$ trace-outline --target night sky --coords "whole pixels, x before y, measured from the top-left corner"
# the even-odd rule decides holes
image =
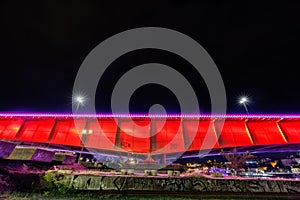
[[[101,42],[110,36],[129,29],[148,26],[163,27],[179,31],[191,37],[204,47],[216,63],[223,78],[227,94],[228,108],[228,113],[245,113],[244,108],[237,103],[238,97],[244,94],[249,95],[251,102],[248,109],[252,113],[300,113],[300,74],[299,70],[300,64],[299,54],[300,42],[300,2],[291,3],[287,1],[267,3],[250,1],[246,3],[227,3],[220,1],[174,1],[121,1],[117,2],[109,1],[105,3],[101,1],[13,1],[3,0],[0,4],[0,63],[1,69],[0,74],[0,112],[16,111],[45,112],[71,112],[71,99],[73,84],[78,70],[81,64],[90,51]],[[121,75],[133,67],[144,63],[155,62],[166,64],[180,71],[190,82],[197,94],[201,111],[206,113],[210,112],[210,103],[208,91],[200,75],[195,75],[191,66],[183,59],[171,53],[152,49],[143,49],[125,54],[111,64],[104,79],[99,84],[103,84],[101,95],[96,96],[97,103],[96,107],[98,112],[110,113],[110,96],[115,83]],[[130,111],[144,114],[152,104],[160,103],[166,107],[169,113],[176,113],[180,112],[176,98],[169,89],[156,85],[145,85],[133,94],[130,105]]]

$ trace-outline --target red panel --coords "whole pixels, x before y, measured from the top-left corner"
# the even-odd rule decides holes
[[[61,121],[57,122],[51,143],[61,144],[66,145],[81,146],[81,143],[82,131],[85,127],[86,120],[82,119],[78,120],[76,120],[76,125],[79,127],[76,127],[74,122],[73,119],[69,119],[71,120]]]
[[[143,118],[145,119],[135,119],[133,122],[125,120],[121,120],[120,127],[120,131],[118,145],[121,148],[126,151],[138,153],[148,153],[150,150],[150,119]],[[143,128],[138,128],[141,126]]]
[[[118,126],[115,120],[113,119],[101,119],[103,120],[99,120],[100,125],[102,130],[106,136],[108,138],[109,138],[112,143],[115,144],[116,137],[116,133],[118,128]]]
[[[288,142],[291,143],[295,143],[300,142],[300,121],[284,121],[286,122],[281,122],[279,123],[281,128],[285,135]]]
[[[156,143],[155,144],[150,146],[154,147],[156,147],[151,149],[157,151],[158,151],[162,150],[169,153],[174,152],[181,152],[185,151],[183,134],[182,132],[181,119],[167,118],[165,122],[160,120],[152,120],[152,125],[155,136],[152,141]]]
[[[250,132],[253,139],[254,144],[260,145],[275,144],[281,144],[285,143],[284,139],[281,134],[277,126],[276,121],[248,121],[247,124]]]
[[[190,145],[191,146],[187,149],[190,151],[198,150],[203,149],[211,148],[212,145],[214,149],[219,147],[219,146],[217,138],[213,127],[213,123],[209,120],[200,120],[199,122],[194,120],[186,120],[182,123],[184,123],[184,132],[188,141],[189,141]],[[207,135],[207,145],[203,146],[202,146],[204,139]],[[209,126],[210,124],[211,123],[211,126]],[[211,141],[210,143],[208,142]],[[210,144],[213,143],[215,144]]]
[[[35,142],[48,142],[48,138],[55,122],[54,119],[40,119],[42,120],[38,120],[25,122],[23,130],[18,138],[18,140],[30,141]]]
[[[221,132],[219,139],[220,145],[220,147],[224,147],[222,148],[228,147],[243,146],[247,146],[252,145],[252,141],[247,132],[245,124],[245,121],[234,120],[230,121],[226,121],[223,125],[223,130],[222,127],[222,123],[217,121],[215,123],[216,130],[217,130],[219,134]]]
[[[23,120],[21,119],[2,119],[4,120],[0,120],[0,138],[3,139],[15,139],[15,137],[21,127],[23,123]]]
[[[144,127],[142,126],[149,126],[150,124],[150,118],[132,118],[132,122],[133,120],[136,124],[136,125]]]
[[[113,119],[102,119],[98,121],[93,121],[88,124],[89,129],[93,131],[92,134],[88,134],[87,139],[85,145],[87,147],[99,149],[114,150],[117,129],[117,125]]]

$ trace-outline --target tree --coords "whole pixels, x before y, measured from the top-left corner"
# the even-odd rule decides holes
[[[254,156],[252,155],[247,151],[243,153],[237,153],[237,149],[235,148],[234,148],[232,153],[224,153],[223,149],[222,151],[221,149],[221,155],[222,155],[231,163],[230,166],[233,169],[237,172],[240,172],[240,170],[248,159],[254,158]]]

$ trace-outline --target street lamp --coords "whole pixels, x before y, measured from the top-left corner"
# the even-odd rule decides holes
[[[75,100],[76,106],[76,112],[78,110],[79,106],[84,105],[85,99],[83,96],[76,96],[74,100]]]
[[[246,105],[248,101],[247,97],[241,97],[239,101],[239,103],[243,105],[247,113],[248,115],[249,113]]]
[[[84,103],[84,97],[80,96],[77,96],[76,99],[76,101],[80,104]]]

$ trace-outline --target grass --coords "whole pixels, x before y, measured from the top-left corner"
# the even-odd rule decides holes
[[[56,199],[61,200],[72,200],[70,199],[79,200],[85,200],[104,199],[102,200],[109,199],[114,199],[109,196],[111,195],[99,196],[92,194],[86,193],[88,194],[64,194],[66,195],[58,194],[38,193],[25,193],[17,192],[19,193],[13,192],[15,193],[9,193],[11,194],[6,193],[2,195],[0,195],[0,199],[15,200],[37,200],[41,199],[46,200],[52,200]]]

